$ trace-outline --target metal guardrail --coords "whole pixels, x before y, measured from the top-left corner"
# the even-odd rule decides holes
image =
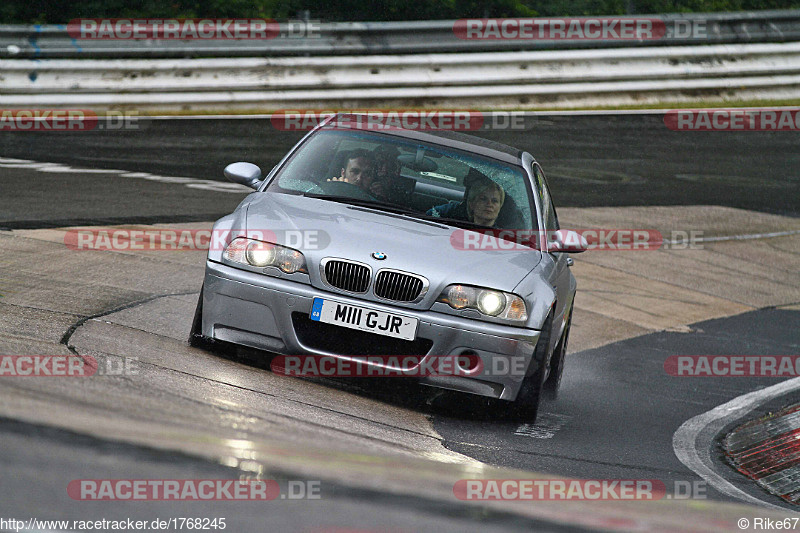
[[[115,109],[133,109],[141,112],[218,110],[341,109],[388,107],[458,107],[472,109],[650,104],[665,101],[760,99],[800,99],[800,42],[780,43],[575,50],[344,57],[110,60],[0,60],[0,108],[21,107]]]
[[[409,54],[451,52],[475,52],[627,47],[779,42],[800,41],[800,10],[700,14],[636,15],[664,20],[668,34],[661,39],[624,41],[594,40],[463,40],[454,35],[454,21],[369,22],[361,23],[322,23],[316,36],[299,38],[281,37],[265,40],[220,41],[202,40],[77,40],[69,36],[65,25],[22,26],[0,25],[0,58],[13,59],[100,58],[254,57],[364,55]],[[701,38],[683,35],[678,29],[688,24],[699,23],[704,25],[705,35]],[[286,34],[287,24],[281,24],[281,32]]]

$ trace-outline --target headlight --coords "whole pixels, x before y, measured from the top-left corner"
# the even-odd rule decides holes
[[[519,296],[512,294],[490,289],[461,285],[451,285],[445,289],[437,301],[446,303],[454,309],[459,310],[467,308],[475,309],[488,316],[518,321],[525,321],[528,317],[525,303]]]
[[[248,263],[254,266],[263,267],[273,264],[276,256],[276,248],[273,244],[255,241],[251,241],[245,249],[245,257]]]
[[[235,262],[261,268],[269,266],[273,266],[286,273],[302,272],[307,274],[305,259],[302,253],[296,250],[279,245],[242,237],[238,237],[228,245],[223,255],[225,259]]]
[[[483,313],[491,316],[495,316],[499,314],[505,306],[505,296],[500,292],[483,290],[479,293],[477,302],[479,310]]]

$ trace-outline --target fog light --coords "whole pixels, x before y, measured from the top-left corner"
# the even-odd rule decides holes
[[[476,352],[470,350],[466,350],[456,357],[456,364],[459,370],[465,373],[472,373],[482,367],[482,361],[480,357]]]

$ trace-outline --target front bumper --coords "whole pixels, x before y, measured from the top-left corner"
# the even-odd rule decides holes
[[[307,284],[238,269],[207,260],[203,296],[202,335],[212,338],[286,355],[312,354],[338,357],[370,354],[419,355],[421,365],[428,358],[469,354],[479,357],[482,363],[472,374],[438,375],[417,378],[422,384],[506,400],[515,400],[524,376],[534,371],[531,362],[540,331],[495,324],[431,311],[419,311],[355,298],[319,289]],[[397,341],[391,338],[308,321],[314,297],[334,299],[339,302],[417,318],[419,322],[416,341]],[[413,368],[407,368],[405,373],[415,378],[420,374]],[[347,344],[357,338],[360,345]],[[381,366],[373,361],[370,365]]]

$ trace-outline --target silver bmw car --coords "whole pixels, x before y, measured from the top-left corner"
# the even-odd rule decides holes
[[[489,405],[534,420],[541,396],[556,396],[563,372],[576,286],[567,253],[582,251],[584,242],[573,232],[561,231],[542,168],[528,152],[457,132],[367,127],[341,114],[312,129],[264,178],[256,165],[234,162],[224,170],[229,180],[255,188],[232,213],[215,222],[202,288],[189,340],[193,346],[211,347],[216,343],[235,343],[285,357],[317,357],[358,364],[372,372],[390,371],[431,386],[491,398]]]

